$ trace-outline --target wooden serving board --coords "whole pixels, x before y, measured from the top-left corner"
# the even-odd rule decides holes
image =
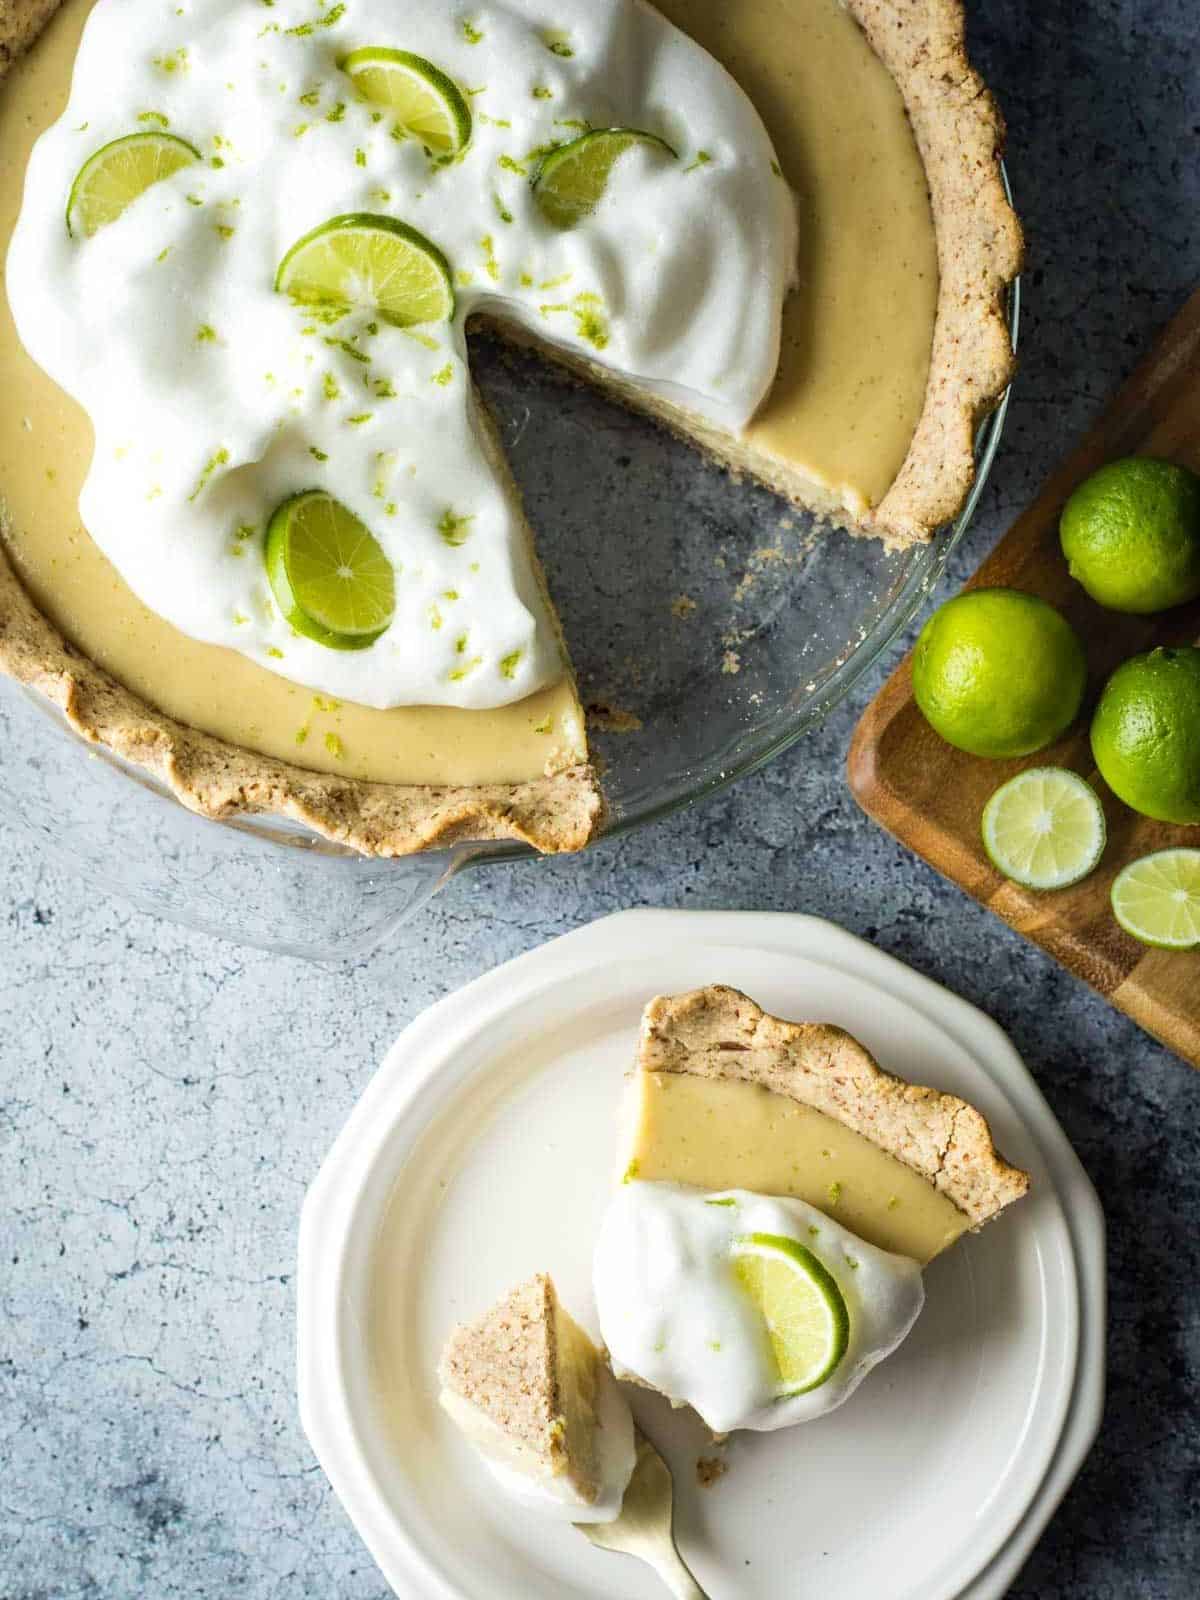
[[[1079,448],[1061,465],[967,586],[1006,585],[1043,596],[1076,625],[1087,646],[1090,672],[1089,697],[1079,723],[1055,746],[1019,761],[990,761],[959,753],[934,734],[914,704],[910,657],[905,659],[868,708],[856,729],[848,759],[850,785],[862,808],[895,836],[1028,938],[1032,939],[1181,1056],[1200,1067],[1200,952],[1170,953],[1147,949],[1122,932],[1110,913],[1109,894],[1114,877],[1128,862],[1150,851],[1176,844],[1200,845],[1200,828],[1165,825],[1136,816],[1113,797],[1094,769],[1087,735],[1091,712],[1106,677],[1124,658],[1157,645],[1200,642],[1200,602],[1150,619],[1126,616],[1099,608],[1069,576],[1058,542],[1058,519],[1065,500],[1079,482],[1106,461],[1127,454],[1160,455],[1200,471],[1200,296],[1197,290]],[[1092,782],[1104,803],[1109,835],[1105,857],[1095,874],[1069,890],[1040,895],[1007,882],[990,864],[980,842],[980,818],[985,801],[1000,783],[1025,766],[1067,765]]]

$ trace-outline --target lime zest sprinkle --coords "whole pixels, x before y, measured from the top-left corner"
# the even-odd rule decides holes
[[[777,160],[772,159],[770,165],[772,173],[777,177],[782,178],[783,174],[782,169]]]
[[[195,335],[195,339],[196,343],[216,342],[218,336],[215,329],[212,325],[205,323],[198,326]]]
[[[541,41],[547,50],[558,57],[566,59],[573,57],[575,53],[569,41],[570,36],[563,30],[553,29],[544,29],[540,35]]]
[[[517,667],[524,652],[519,648],[502,657],[499,662],[499,671],[501,676],[510,680],[515,677]]]
[[[526,271],[522,271],[519,278],[520,285],[527,288],[532,287],[534,283],[534,279],[530,273]]]
[[[456,654],[460,655],[465,654],[469,640],[469,635],[465,632],[456,638],[454,645]]]
[[[302,93],[298,98],[299,103],[310,108],[314,108],[319,104],[321,93],[320,88],[315,88]]]
[[[319,462],[326,462],[329,458],[328,454],[314,445],[309,445],[308,450],[309,454]]]
[[[138,114],[137,121],[145,123],[154,123],[164,128],[169,127],[169,119],[164,113],[154,110],[149,110]]]
[[[454,373],[454,363],[449,361],[446,365],[433,375],[431,381],[440,386],[447,386],[451,383]]]
[[[336,124],[343,120],[346,110],[346,106],[345,102],[339,101],[326,113],[325,122]]]
[[[455,281],[458,285],[463,286],[470,285],[473,281],[473,275],[469,269],[462,268],[455,273]]]
[[[497,118],[491,116],[481,111],[477,113],[478,119],[481,123],[505,129],[511,129],[512,125],[511,121],[507,119]]]
[[[372,420],[374,413],[369,411],[355,414],[346,419],[348,425],[355,426],[360,426]]]
[[[307,740],[309,733],[309,728],[306,726],[302,726],[295,731],[294,740],[297,745],[303,745]]]
[[[842,1186],[841,1182],[835,1180],[829,1187],[827,1192],[830,1205],[835,1206],[839,1203],[842,1193]]]
[[[212,476],[218,469],[227,464],[230,458],[228,449],[222,446],[215,451],[203,468],[195,486],[188,498],[189,503],[194,502],[202,492]]]
[[[484,254],[485,269],[488,275],[494,282],[500,278],[500,266],[495,254],[494,237],[489,233],[480,240],[480,246]]]
[[[502,169],[523,177],[528,175],[528,167],[507,154],[501,154],[498,159],[498,164]]]
[[[588,121],[577,118],[555,118],[554,125],[580,132],[587,132],[591,130],[591,125]]]
[[[531,91],[532,98],[540,100],[548,100],[553,98],[553,90],[547,86],[543,85],[535,85]]]
[[[497,214],[501,222],[508,224],[512,224],[514,220],[512,212],[507,208],[499,194],[494,192],[493,195],[493,200]]]
[[[533,732],[540,734],[549,734],[552,730],[552,717],[548,714],[542,721],[533,725]],[[629,1174],[627,1173],[626,1182],[629,1178]],[[632,1164],[636,1167],[636,1163]]]
[[[328,28],[335,26],[345,13],[346,7],[340,0],[328,12],[310,22],[299,24],[284,30],[287,35],[302,37],[310,36],[317,27]]]
[[[281,660],[284,659],[284,653],[275,646],[269,646],[266,652],[269,658]]]
[[[458,514],[448,506],[442,513],[437,522],[437,530],[444,543],[452,548],[459,548],[466,542],[470,532],[470,525],[474,519],[474,514]]]
[[[482,658],[477,656],[450,672],[448,676],[450,681],[455,682],[463,680],[482,664]]]
[[[354,157],[356,165],[361,168],[365,168],[367,164],[367,158],[365,150],[360,147],[356,147]]]
[[[330,731],[325,734],[324,743],[326,751],[336,759],[342,759],[344,754],[342,742],[336,733]]]
[[[696,153],[695,157],[690,165],[683,169],[684,173],[689,173],[712,163],[713,158],[710,152],[704,149],[699,149]]]
[[[156,262],[160,263],[166,260],[172,248],[169,244],[156,256]]]
[[[186,203],[195,207],[201,207],[204,203],[203,199],[193,194],[185,195]]]
[[[890,1211],[896,1209],[900,1203],[899,1198],[894,1195],[890,1195],[885,1206]]]
[[[430,625],[433,630],[437,631],[441,629],[443,625],[443,618],[438,606],[434,602],[429,609]]]
[[[233,226],[222,223],[218,223],[214,225],[214,230],[222,240],[226,242],[234,236],[236,230]]]
[[[386,399],[395,398],[396,392],[389,379],[381,377],[371,380],[371,386],[377,398]]]
[[[569,271],[556,277],[544,280],[538,285],[539,289],[545,291],[554,289],[560,287],[570,281],[573,276],[573,272]]]
[[[738,1203],[733,1197],[719,1197],[717,1198],[709,1198],[705,1200],[704,1204],[715,1207],[736,1207]]]
[[[332,336],[325,336],[324,341],[328,346],[340,349],[353,359],[361,363],[369,364],[370,358],[366,353],[356,348],[349,340]]]
[[[483,32],[469,19],[463,19],[460,24],[462,34],[467,43],[474,45],[479,44],[485,37]]]
[[[188,68],[188,51],[186,47],[180,47],[176,51],[164,56],[152,58],[152,64],[168,75],[178,72],[186,72]]]
[[[341,397],[341,389],[332,373],[326,372],[323,377],[323,382],[322,386],[324,398],[330,402]]]

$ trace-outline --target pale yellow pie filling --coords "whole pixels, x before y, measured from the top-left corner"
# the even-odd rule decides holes
[[[618,1177],[678,1183],[708,1190],[740,1188],[764,1194],[795,1197],[824,1211],[868,1243],[927,1262],[969,1229],[971,1220],[927,1180],[864,1137],[824,1113],[753,1083],[685,1074],[638,1071],[626,1084],[618,1158]]]
[[[664,0],[660,8],[729,66],[762,114],[801,203],[800,287],[785,309],[784,350],[778,383],[749,433],[756,445],[869,505],[881,499],[905,457],[923,403],[937,296],[936,244],[922,165],[895,84],[836,0]],[[76,504],[93,444],[87,418],[27,357],[17,342],[6,299],[0,298],[0,509],[6,546],[35,601],[73,643],[127,687],[180,721],[240,746],[324,772],[394,783],[471,784],[524,781],[585,759],[584,719],[569,679],[518,704],[482,712],[420,706],[381,711],[325,700],[260,668],[243,656],[181,635],[140,603],[80,526]],[[12,234],[29,149],[65,103],[74,51],[92,0],[69,0],[37,45],[0,86],[0,242]]]

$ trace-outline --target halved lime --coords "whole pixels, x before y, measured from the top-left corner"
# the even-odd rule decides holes
[[[454,314],[455,301],[450,266],[439,248],[410,225],[385,215],[354,213],[334,217],[303,236],[287,252],[277,270],[274,288],[305,304],[340,304],[373,308],[383,319],[402,327],[447,320]]]
[[[385,47],[367,46],[349,53],[339,63],[365,100],[391,108],[400,127],[423,144],[431,154],[445,159],[462,153],[471,138],[472,121],[469,105],[459,88],[447,74],[425,58],[409,52]]]
[[[1112,886],[1111,901],[1115,918],[1125,931],[1144,944],[1175,951],[1200,948],[1200,849],[1179,847],[1155,852],[1132,862],[1119,873]]]
[[[603,197],[611,171],[618,159],[630,149],[641,145],[677,160],[677,152],[657,135],[636,129],[613,128],[592,130],[550,152],[546,157],[533,181],[534,196],[543,215],[558,228],[570,228],[593,211]]]
[[[69,235],[89,237],[121,215],[128,205],[154,183],[201,159],[200,152],[185,140],[167,133],[146,131],[128,135],[105,144],[87,160],[76,175],[67,201],[66,218]]]
[[[1064,888],[1081,880],[1097,867],[1106,845],[1106,828],[1103,810],[1092,787],[1074,772],[1063,768],[1044,767],[1027,769],[1001,786],[989,799],[982,815],[983,844],[991,861],[1004,875],[1028,889],[1049,890]]]
[[[733,1240],[735,1275],[762,1315],[779,1374],[781,1397],[805,1393],[826,1381],[845,1355],[849,1338],[849,1317],[842,1291],[823,1263],[805,1246],[786,1236],[756,1233]]]
[[[394,571],[379,543],[361,521],[330,495],[320,490],[300,493],[277,507],[268,524],[265,549],[266,571],[274,596],[286,621],[297,632],[328,647],[343,650],[363,649],[373,644],[390,625],[395,611]]]

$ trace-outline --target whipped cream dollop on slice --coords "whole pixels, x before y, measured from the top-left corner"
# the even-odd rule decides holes
[[[924,1294],[919,1263],[871,1246],[805,1202],[733,1190],[714,1195],[668,1183],[630,1181],[617,1189],[604,1217],[594,1259],[594,1292],[601,1329],[616,1375],[633,1375],[678,1403],[691,1405],[716,1434],[741,1429],[768,1431],[811,1420],[843,1404],[870,1370],[902,1342],[922,1309]],[[780,1398],[778,1377],[760,1312],[736,1280],[732,1262],[735,1238],[756,1233],[788,1237],[806,1246],[835,1279],[849,1314],[849,1340],[844,1356],[824,1383],[806,1393]]]
[[[477,1452],[504,1491],[530,1509],[550,1518],[578,1523],[613,1521],[619,1513],[636,1460],[634,1425],[630,1409],[609,1368],[601,1361],[596,1364],[594,1405],[598,1491],[594,1500],[586,1500],[565,1473],[548,1473],[530,1453],[521,1449],[480,1407],[444,1387],[439,1402]]]
[[[79,505],[84,525],[143,603],[191,637],[236,649],[291,681],[373,707],[428,703],[482,709],[519,700],[562,676],[560,649],[510,490],[472,393],[463,328],[474,312],[494,312],[735,432],[747,422],[770,386],[778,361],[781,306],[795,267],[795,209],[757,112],[721,66],[640,0],[496,0],[466,8],[377,0],[99,0],[86,25],[65,113],[34,148],[6,272],[19,337],[36,362],[90,414],[96,449]],[[325,489],[371,529],[395,571],[395,620],[368,649],[340,650],[294,634],[276,605],[262,565],[262,530],[281,501],[308,489]],[[273,290],[278,264],[304,233],[349,212],[400,219],[430,240],[448,260],[457,302],[451,321],[402,330],[362,309],[328,322]],[[454,160],[438,161],[382,107],[359,98],[340,61],[367,45],[423,56],[458,84],[471,110],[471,142]],[[71,237],[63,219],[75,174],[106,143],[141,130],[164,130],[193,146],[201,158],[150,187],[92,237]],[[600,205],[571,229],[543,217],[531,187],[545,152],[590,126],[646,130],[673,147],[634,146],[616,162]]]

